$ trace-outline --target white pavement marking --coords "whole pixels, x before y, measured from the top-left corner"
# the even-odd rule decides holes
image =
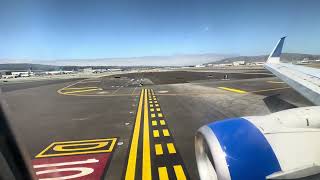
[[[160,91],[157,92],[161,94],[164,93],[168,93],[168,91],[164,90]]]

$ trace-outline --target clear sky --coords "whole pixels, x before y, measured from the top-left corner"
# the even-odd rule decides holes
[[[281,36],[288,35],[284,51],[306,53],[320,54],[320,0],[254,0],[250,1],[238,0],[126,0],[0,0],[0,58],[38,59],[100,58],[164,55],[181,54],[210,53],[230,53],[244,55],[268,54]]]

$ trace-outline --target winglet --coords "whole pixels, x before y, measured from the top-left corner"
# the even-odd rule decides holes
[[[285,36],[281,38],[278,42],[276,46],[273,50],[271,54],[269,56],[267,60],[267,63],[278,63],[280,62],[280,58],[282,51],[283,46],[285,38],[287,37]]]

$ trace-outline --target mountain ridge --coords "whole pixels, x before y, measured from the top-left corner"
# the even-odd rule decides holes
[[[227,58],[217,61],[210,62],[204,64],[222,64],[231,63],[237,61],[245,61],[246,63],[251,62],[265,62],[267,59],[269,55],[259,55],[257,56],[239,56]],[[315,60],[320,59],[320,55],[307,54],[299,53],[282,53],[281,57],[281,61],[284,62],[291,62],[295,63],[304,59],[304,58],[308,58],[310,60]]]

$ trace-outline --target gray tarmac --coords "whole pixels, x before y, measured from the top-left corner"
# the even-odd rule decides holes
[[[147,112],[142,119],[149,118],[148,133],[150,140],[148,147],[151,155],[151,174],[154,179],[159,179],[157,172],[157,167],[166,166],[170,178],[176,172],[168,166],[180,165],[186,177],[192,179],[199,179],[195,160],[194,147],[194,136],[197,129],[206,124],[211,122],[233,117],[264,115],[275,111],[274,107],[268,106],[276,106],[278,110],[311,105],[311,103],[285,84],[265,70],[249,71],[239,73],[219,72],[194,72],[180,71],[137,73],[124,74],[97,78],[55,82],[38,84],[30,82],[17,84],[10,87],[3,86],[5,100],[9,108],[8,116],[24,146],[28,151],[31,159],[35,159],[38,154],[54,142],[109,138],[117,138],[105,175],[105,179],[123,179],[127,173],[131,147],[134,140],[135,123],[139,114],[139,105],[149,105],[143,108],[141,112]],[[136,166],[140,172],[135,173],[135,177],[141,176],[142,163],[144,147],[146,126],[145,122],[140,127]],[[169,131],[170,137],[156,137],[154,130],[161,131],[166,129]],[[172,143],[176,151],[174,156],[164,148],[166,143]],[[156,144],[162,144],[163,150],[163,157],[158,154]],[[159,111],[164,117],[157,115],[153,116],[153,111],[158,111],[155,104],[159,104]],[[164,120],[166,125],[158,129],[154,129],[159,126],[160,120]],[[142,90],[144,92],[143,103],[139,103]],[[154,127],[153,120],[159,123]],[[223,78],[228,74],[228,79]]]

